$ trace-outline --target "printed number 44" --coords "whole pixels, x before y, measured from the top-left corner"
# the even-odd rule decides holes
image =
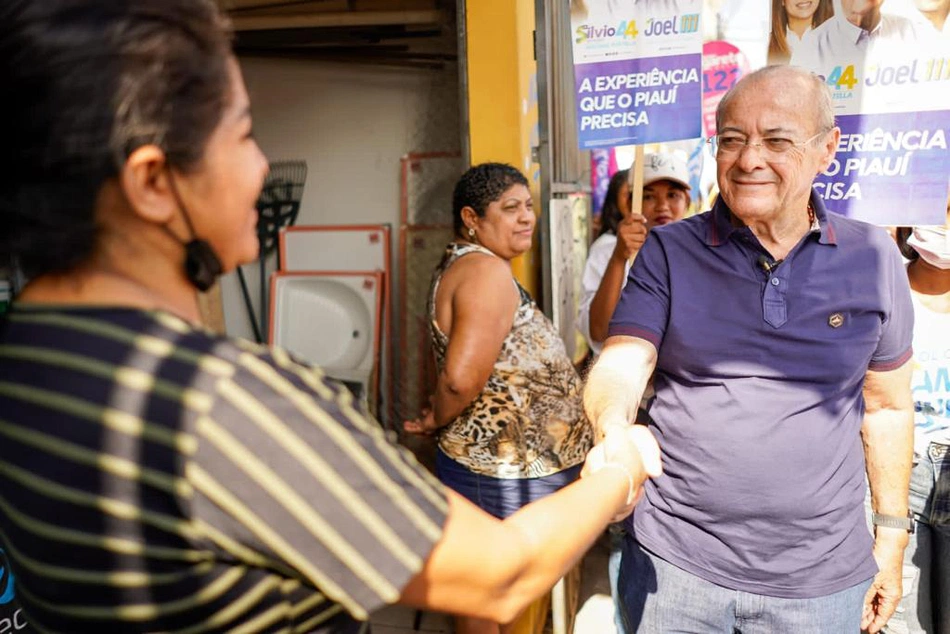
[[[624,38],[629,38],[633,39],[637,37],[639,33],[636,24],[636,20],[631,20],[628,22],[624,22],[619,26],[618,31],[622,34]]]
[[[826,83],[834,89],[840,89],[844,87],[848,90],[852,90],[858,82],[855,76],[854,65],[848,65],[843,68],[840,66],[836,66],[826,80]]]

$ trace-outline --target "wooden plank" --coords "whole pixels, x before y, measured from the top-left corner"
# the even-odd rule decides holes
[[[644,145],[637,145],[635,148],[635,155],[632,169],[633,180],[630,187],[631,199],[631,213],[642,214],[642,206],[644,171]]]
[[[406,10],[402,11],[383,11],[373,12],[369,11],[333,12],[315,12],[287,15],[281,15],[270,12],[265,15],[244,15],[240,13],[232,15],[232,22],[235,32],[247,31],[304,28],[321,28],[400,25],[427,25],[440,24],[445,21],[445,14],[437,10]]]
[[[552,606],[552,593],[548,592],[529,605],[513,624],[512,629],[512,634],[545,634],[546,631],[553,632],[553,628],[547,628],[548,621]],[[560,625],[564,628],[564,632],[572,633],[578,609],[581,580],[581,568],[583,559],[564,576],[564,607],[564,620]]]

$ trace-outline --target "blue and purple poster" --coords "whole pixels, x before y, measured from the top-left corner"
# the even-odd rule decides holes
[[[702,128],[702,34],[700,28],[701,0],[635,0],[621,3],[614,0],[587,0],[582,11],[572,11],[572,29],[579,146],[585,149],[652,143],[700,137]]]
[[[950,133],[950,110],[840,115],[835,118],[841,134],[835,158],[828,169],[815,180],[814,188],[829,210],[875,224],[900,226],[944,224],[950,178],[950,153],[947,146]]]
[[[940,224],[944,222],[950,183],[950,158],[946,139],[950,133],[950,36],[945,13],[928,10],[928,4],[885,0],[878,2],[837,1],[830,12],[802,16],[784,11],[778,18],[787,28],[771,35],[771,49],[784,48],[790,55],[790,64],[811,70],[829,85],[841,138],[835,159],[814,187],[831,211],[873,223],[898,226]]]

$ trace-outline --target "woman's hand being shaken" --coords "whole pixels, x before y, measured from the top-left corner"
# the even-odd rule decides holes
[[[613,427],[607,429],[604,439],[589,452],[581,476],[585,477],[607,468],[622,470],[628,475],[629,491],[623,505],[619,507],[612,521],[616,522],[625,518],[630,514],[644,492],[642,486],[648,477],[656,477],[662,473],[662,469],[659,446],[649,429],[642,425],[631,425],[624,429]]]

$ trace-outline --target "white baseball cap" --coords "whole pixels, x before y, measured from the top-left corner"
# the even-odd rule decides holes
[[[685,161],[673,153],[652,153],[644,155],[643,176],[643,183],[644,187],[661,180],[667,180],[681,185],[688,191],[690,190],[688,169]],[[633,165],[630,170],[627,181],[632,185],[637,166]]]

